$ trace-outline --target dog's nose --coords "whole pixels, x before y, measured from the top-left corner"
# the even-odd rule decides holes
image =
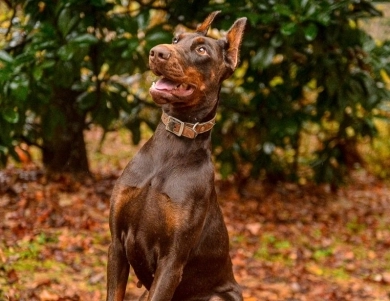
[[[168,60],[170,58],[171,54],[170,50],[166,47],[161,45],[159,45],[154,47],[150,50],[149,57],[152,59],[164,60]]]

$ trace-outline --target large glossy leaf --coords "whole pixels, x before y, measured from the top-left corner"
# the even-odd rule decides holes
[[[280,31],[283,35],[288,36],[293,35],[297,30],[297,24],[293,22],[288,22],[290,23],[286,23],[282,24]]]
[[[146,34],[145,39],[147,43],[146,46],[146,50],[148,53],[150,49],[156,45],[164,43],[170,43],[172,39],[172,33],[164,30],[161,26],[157,26],[146,32]]]
[[[6,52],[7,51],[1,50],[0,51],[0,61],[2,61],[8,63],[12,63],[13,61],[13,57]]]
[[[69,61],[73,58],[76,47],[71,45],[72,44],[68,44],[61,46],[58,50],[58,55],[61,60],[65,61]]]
[[[19,113],[14,109],[8,108],[6,108],[1,111],[2,115],[5,120],[10,123],[15,124],[19,121]]]
[[[58,17],[58,26],[61,32],[64,37],[67,36],[71,29],[78,23],[80,19],[72,10],[68,8],[65,8],[60,11],[60,13]]]
[[[42,80],[41,79],[43,75],[43,68],[40,66],[35,66],[33,70],[33,76],[36,81]]]
[[[15,80],[10,83],[11,92],[11,94],[19,103],[19,101],[23,101],[22,102],[26,100],[29,92],[29,82],[27,79],[21,77],[14,79]]]
[[[318,32],[318,28],[316,24],[312,23],[309,24],[309,25],[304,28],[304,30],[305,38],[309,41],[313,41],[317,36]]]
[[[267,67],[271,64],[275,54],[275,48],[271,47],[261,47],[257,52],[251,59],[251,64],[256,68],[263,68]]]
[[[74,43],[81,44],[92,45],[97,43],[99,41],[94,35],[90,34],[82,34],[77,36],[73,39],[70,41]]]
[[[282,4],[276,4],[275,6],[274,4],[273,10],[277,13],[281,15],[290,17],[294,14],[293,13],[288,5]]]

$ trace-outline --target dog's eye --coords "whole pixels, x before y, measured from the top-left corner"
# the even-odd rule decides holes
[[[197,48],[196,51],[200,54],[202,55],[207,54],[207,51],[205,47],[201,46]]]
[[[172,40],[172,42],[173,44],[177,44],[179,40],[177,37],[174,37]]]

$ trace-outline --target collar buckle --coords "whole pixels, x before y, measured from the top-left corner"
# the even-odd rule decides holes
[[[185,125],[185,123],[178,119],[171,116],[168,116],[168,120],[166,124],[166,130],[180,137],[183,133]],[[177,132],[176,128],[176,125],[180,125],[179,129]]]

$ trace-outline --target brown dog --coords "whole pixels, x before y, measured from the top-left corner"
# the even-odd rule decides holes
[[[242,300],[241,289],[234,279],[229,251],[228,235],[217,200],[214,184],[214,169],[212,164],[210,131],[214,124],[222,81],[230,76],[237,66],[239,49],[247,18],[238,19],[228,32],[226,38],[217,40],[206,36],[212,21],[219,12],[214,12],[192,33],[183,33],[175,36],[172,44],[157,45],[150,52],[149,61],[151,70],[161,78],[149,89],[154,101],[162,106],[163,114],[155,133],[128,165],[115,185],[111,200],[110,227],[112,238],[108,256],[108,278],[107,301],[123,301],[131,265],[141,284],[148,289],[139,300],[167,301],[172,300],[182,301],[191,300]]]

